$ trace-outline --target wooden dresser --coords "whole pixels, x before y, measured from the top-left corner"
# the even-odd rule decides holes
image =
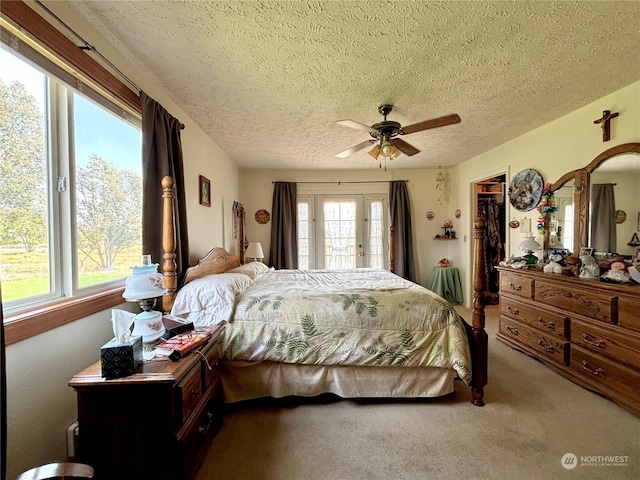
[[[79,436],[78,460],[94,467],[96,479],[179,480],[192,478],[200,466],[208,446],[220,427],[222,422],[220,374],[217,368],[220,327],[208,343],[198,350],[202,353],[191,352],[176,363],[166,359],[144,362],[135,375],[112,380],[102,379],[100,361],[75,375],[68,384],[77,391]]]
[[[602,394],[640,416],[640,285],[617,285],[555,274],[545,274],[538,270],[517,270],[500,267],[500,321],[498,339],[507,344],[537,358],[554,370],[577,384]]]

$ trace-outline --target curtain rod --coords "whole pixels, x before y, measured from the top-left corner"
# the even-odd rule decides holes
[[[104,56],[93,46],[90,44],[67,24],[49,9],[39,0],[35,0],[35,3],[44,10],[70,33],[83,43],[83,45],[77,47],[80,49],[86,51],[92,51],[114,71],[123,79],[133,87],[137,92],[140,97],[142,90],[120,70]],[[180,129],[184,129],[185,125],[180,122]]]
[[[393,180],[386,181],[381,180],[377,181],[312,181],[292,182],[299,184],[339,184],[337,185],[346,184],[351,184],[374,183],[389,183]],[[409,180],[397,180],[402,181],[409,183]],[[272,181],[272,184],[279,183],[276,181]]]

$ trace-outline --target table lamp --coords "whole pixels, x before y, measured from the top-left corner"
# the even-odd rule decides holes
[[[261,245],[261,243],[257,242],[250,242],[245,253],[245,258],[253,258],[253,261],[259,261],[261,262],[264,257],[264,254]]]
[[[524,257],[523,257],[528,265],[537,263],[538,259],[533,253],[534,252],[542,249],[542,247],[533,237],[533,232],[527,232],[524,236],[524,240],[520,244],[518,248],[525,253]]]
[[[151,255],[142,255],[142,265],[132,267],[132,275],[128,277],[125,282],[125,288],[123,295],[125,301],[136,302],[143,311],[135,316],[132,335],[138,335],[142,336],[143,343],[150,343],[159,339],[165,331],[161,312],[152,310],[156,304],[156,299],[165,294],[167,290],[164,284],[162,274],[157,272],[158,264],[151,264]]]

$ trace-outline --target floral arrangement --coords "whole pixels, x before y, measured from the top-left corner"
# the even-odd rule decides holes
[[[551,189],[551,183],[546,183],[544,187],[540,202],[536,208],[540,214],[537,223],[537,227],[538,233],[542,235],[544,232],[546,222],[547,224],[547,219],[551,218],[557,210],[557,208],[555,204],[554,193]]]
[[[448,267],[449,265],[449,260],[446,258],[444,258],[439,261],[440,268],[441,267]]]

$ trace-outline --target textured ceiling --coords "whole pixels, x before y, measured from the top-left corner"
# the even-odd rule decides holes
[[[389,165],[397,169],[455,165],[553,120],[640,79],[640,1],[485,2],[329,1],[73,1],[71,2],[91,23],[157,84],[241,167],[334,169],[379,167],[364,149],[343,160],[333,155],[371,137],[367,133],[336,125],[336,120],[351,119],[371,126],[382,119],[376,108],[384,102],[396,105],[388,118],[405,125],[453,113],[461,115],[462,123],[401,137],[422,151],[411,157],[401,155]]]

